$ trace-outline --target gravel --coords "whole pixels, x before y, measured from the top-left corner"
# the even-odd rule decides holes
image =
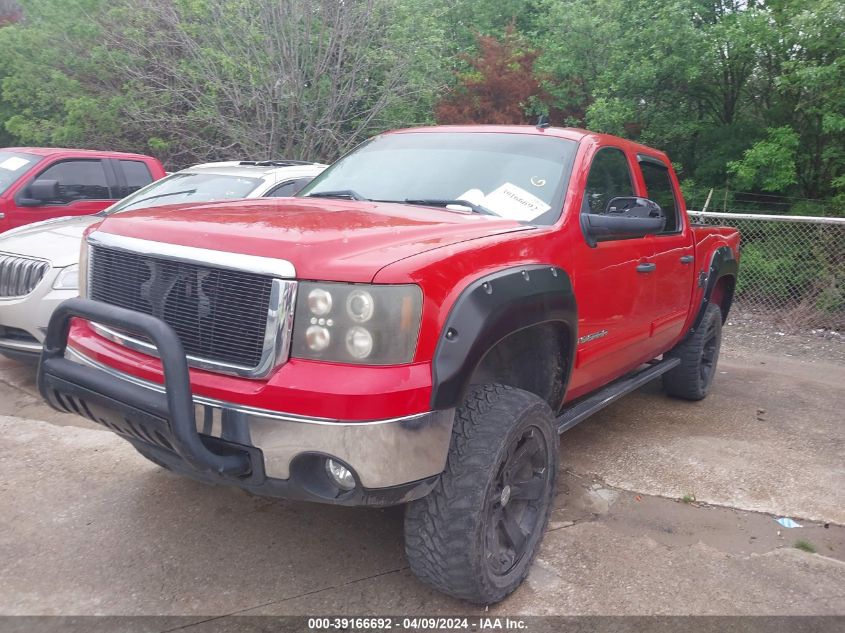
[[[810,362],[819,361],[845,364],[845,333],[836,329],[818,328],[795,326],[787,327],[780,323],[776,315],[749,311],[733,308],[723,330],[723,350],[730,356],[741,357],[747,354],[759,352],[782,355]]]

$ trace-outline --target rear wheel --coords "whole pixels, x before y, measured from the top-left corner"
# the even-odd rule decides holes
[[[481,604],[497,603],[515,590],[523,581],[538,550],[551,510],[558,460],[558,438],[551,409],[545,401],[531,393],[503,385],[491,384],[471,388],[464,404],[457,412],[451,447],[446,467],[435,489],[428,496],[407,505],[405,519],[405,546],[411,569],[424,582],[449,595]]]
[[[697,330],[665,356],[680,358],[680,364],[663,375],[664,388],[669,395],[690,400],[702,400],[708,393],[716,371],[721,342],[722,315],[719,307],[714,304],[709,304]]]

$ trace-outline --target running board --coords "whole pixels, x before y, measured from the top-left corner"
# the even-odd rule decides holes
[[[593,414],[624,396],[663,374],[681,363],[679,358],[669,358],[654,362],[644,369],[616,380],[603,388],[595,392],[569,408],[560,416],[556,420],[559,435],[572,428]]]

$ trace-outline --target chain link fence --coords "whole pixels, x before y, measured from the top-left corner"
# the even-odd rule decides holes
[[[741,233],[741,260],[734,305],[747,312],[760,312],[787,326],[798,328],[822,327],[842,330],[845,326],[845,218],[772,215],[689,211],[690,218],[694,223],[736,227]]]

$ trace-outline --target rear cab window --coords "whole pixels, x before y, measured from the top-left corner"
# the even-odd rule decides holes
[[[37,155],[23,152],[13,152],[0,150],[0,194],[2,194],[33,167],[42,160],[42,157]]]
[[[647,191],[648,198],[661,206],[666,218],[666,224],[662,233],[676,233],[680,228],[678,198],[667,166],[660,160],[650,156],[640,155],[638,161]]]
[[[137,160],[121,159],[119,162],[126,180],[126,187],[124,187],[120,197],[124,197],[133,193],[145,186],[151,183],[154,179],[147,164],[142,161]]]

